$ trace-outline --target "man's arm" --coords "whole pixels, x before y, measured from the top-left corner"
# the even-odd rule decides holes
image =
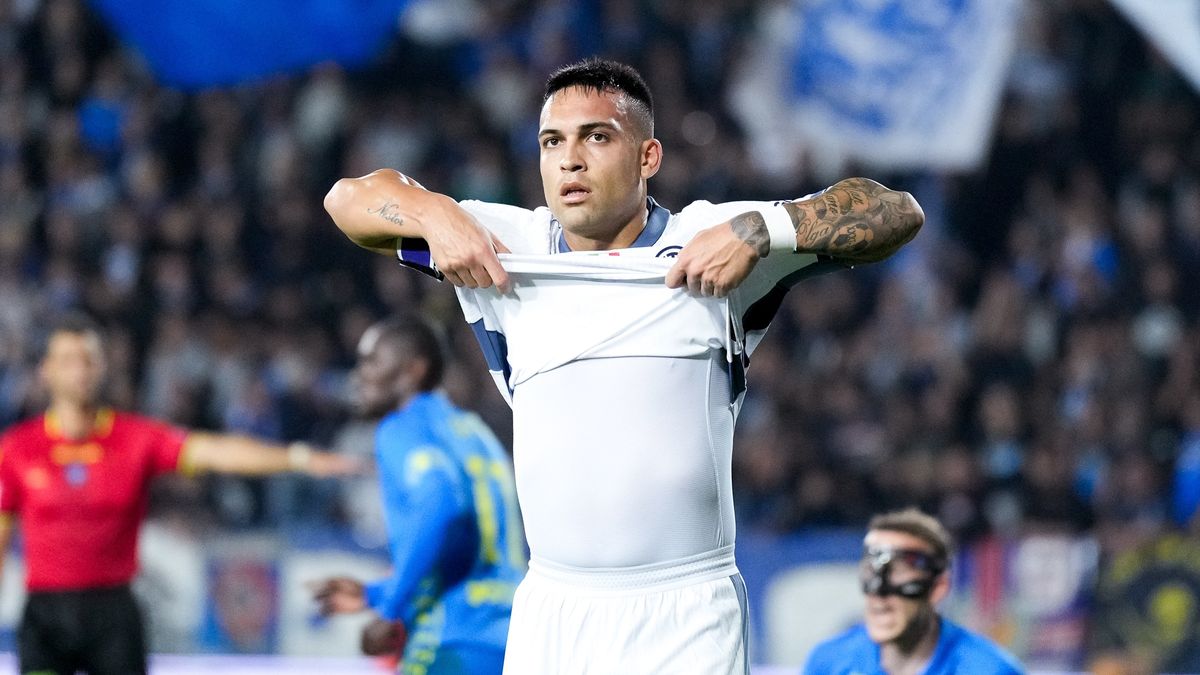
[[[795,251],[799,253],[814,253],[828,256],[840,262],[851,264],[878,262],[890,256],[904,244],[913,239],[924,223],[924,212],[911,194],[889,189],[877,182],[866,178],[850,178],[841,181],[808,199],[783,204],[795,231]]]
[[[358,473],[362,469],[357,459],[333,453],[317,451],[302,443],[294,443],[288,446],[269,444],[247,436],[198,432],[191,432],[187,435],[183,455],[180,460],[180,469],[186,472],[213,472],[257,476],[299,471],[319,478]]]
[[[701,295],[724,296],[742,283],[760,259],[780,249],[780,240],[790,252],[819,254],[848,265],[881,261],[889,256],[914,237],[924,223],[924,213],[910,193],[891,190],[870,179],[850,177],[811,197],[758,211],[749,211],[697,234],[679,254],[666,279],[671,288],[687,285],[692,292]],[[769,227],[768,217],[790,223],[781,227]]]
[[[454,285],[472,287],[489,287],[494,283],[503,290],[508,289],[508,277],[496,256],[497,251],[508,252],[475,218],[450,197],[426,190],[414,180],[394,170],[381,169],[361,177],[340,179],[323,199],[325,208],[339,228],[357,245],[377,253],[394,256],[400,238],[419,238],[427,242],[431,256],[439,271]]]

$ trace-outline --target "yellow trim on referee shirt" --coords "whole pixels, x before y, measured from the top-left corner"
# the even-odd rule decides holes
[[[176,467],[176,472],[187,477],[195,477],[199,472],[191,457],[192,453],[191,449],[192,445],[192,434],[188,433],[182,445]]]

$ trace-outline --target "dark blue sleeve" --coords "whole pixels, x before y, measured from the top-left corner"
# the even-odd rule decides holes
[[[397,256],[401,265],[415,270],[440,281],[444,279],[444,275],[439,271],[433,261],[427,242],[418,238],[398,238],[397,243]]]
[[[380,427],[376,438],[379,476],[383,496],[393,570],[392,576],[366,586],[366,601],[382,618],[410,623],[414,615],[413,600],[421,581],[433,570],[446,551],[448,527],[462,514],[463,494],[458,472],[448,455],[435,445],[421,444],[421,439],[385,423]]]

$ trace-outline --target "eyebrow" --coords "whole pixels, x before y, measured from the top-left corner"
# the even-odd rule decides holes
[[[581,136],[597,129],[608,129],[614,131],[620,131],[619,127],[607,121],[598,121],[582,124],[576,129]],[[563,135],[558,129],[544,129],[537,134],[539,138],[549,135]]]

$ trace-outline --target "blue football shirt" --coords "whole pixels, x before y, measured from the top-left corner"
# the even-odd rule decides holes
[[[1020,675],[1025,671],[1012,656],[988,640],[957,625],[943,617],[941,621],[940,636],[932,658],[922,675],[950,675],[968,673],[975,675]],[[863,624],[859,624],[842,634],[818,645],[811,654],[803,671],[804,675],[886,675],[880,664],[880,647],[870,639]]]
[[[366,587],[367,603],[384,618],[403,621],[409,634],[403,661],[407,663],[430,661],[440,652],[457,646],[503,650],[506,641],[513,593],[526,568],[526,553],[520,523],[510,460],[500,443],[476,415],[457,409],[441,393],[422,393],[382,420],[376,434],[376,451],[394,575]]]

